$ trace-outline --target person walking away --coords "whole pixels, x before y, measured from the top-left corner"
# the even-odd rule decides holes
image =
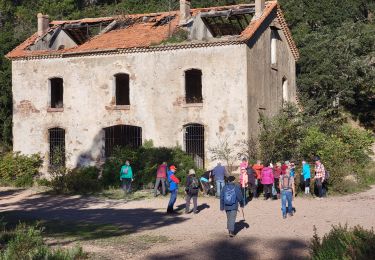
[[[204,172],[200,179],[201,186],[203,190],[204,196],[208,196],[209,194],[210,188],[210,184],[212,180],[212,170],[207,170],[209,171]]]
[[[315,180],[315,184],[318,190],[318,195],[319,199],[322,199],[323,195],[323,187],[322,187],[325,177],[325,168],[323,164],[321,163],[320,158],[321,157],[318,156],[314,157],[315,165],[315,170],[314,168],[315,173],[314,180]]]
[[[190,213],[190,202],[192,198],[193,200],[193,210],[194,214],[198,214],[197,205],[197,201],[200,185],[199,187],[199,182],[197,178],[196,179],[195,171],[194,169],[190,169],[186,180],[186,186],[185,190],[186,194],[186,203],[185,212],[186,214]]]
[[[154,191],[154,195],[155,197],[157,196],[157,192],[160,184],[161,182],[162,188],[161,192],[164,197],[166,194],[166,187],[167,169],[167,164],[168,163],[164,162],[162,164],[158,166],[156,175],[156,179]]]
[[[255,176],[256,174],[251,165],[248,165],[248,167],[246,169],[248,177],[249,196],[249,201],[253,200],[252,199],[257,197],[257,189],[255,184],[256,176]]]
[[[212,173],[215,179],[216,183],[216,195],[219,199],[220,197],[221,191],[224,186],[225,183],[224,178],[226,175],[226,171],[224,165],[223,167],[219,161],[216,166],[214,168]]]
[[[128,160],[126,160],[125,164],[121,167],[120,172],[120,180],[122,183],[122,188],[125,194],[125,195],[131,192],[131,184],[134,179],[133,178],[133,174],[132,169]]]
[[[294,178],[290,176],[290,169],[286,169],[286,171],[284,175],[280,178],[280,182],[279,187],[281,191],[282,214],[282,215],[284,219],[288,216],[287,215],[286,203],[288,203],[288,214],[293,217],[293,208],[292,204],[293,196],[296,196],[294,180]]]
[[[311,173],[310,166],[304,159],[302,162],[302,174],[304,182],[305,190],[305,195],[309,195],[310,193],[310,183]]]
[[[279,181],[281,174],[281,163],[279,162],[277,162],[273,172],[274,176],[274,184],[276,191],[278,200],[280,198],[280,194]]]
[[[292,163],[290,163],[290,176],[294,178],[295,178],[295,165],[292,161]]]
[[[173,207],[175,202],[176,202],[178,189],[178,185],[180,181],[175,175],[176,169],[177,168],[173,165],[171,165],[169,170],[167,174],[168,174],[168,178],[170,194],[170,199],[168,204],[167,213],[174,213]]]
[[[264,199],[266,200],[270,198],[271,197],[272,187],[274,180],[273,171],[269,163],[266,163],[267,167],[264,167],[261,172],[261,183],[263,184],[264,194]]]
[[[227,227],[229,234],[230,238],[235,236],[235,222],[237,214],[238,206],[239,204],[242,209],[244,207],[244,203],[242,195],[239,186],[238,186],[234,184],[235,178],[234,176],[229,176],[228,178],[228,182],[223,188],[222,192],[220,196],[220,210],[223,211],[225,210],[227,218]]]
[[[262,190],[261,183],[261,172],[264,167],[261,163],[261,161],[259,160],[257,160],[257,163],[253,165],[253,170],[255,171],[256,175],[255,186],[256,184],[257,193],[256,191],[257,197],[258,197],[261,190]]]
[[[241,167],[240,172],[239,180],[242,193],[244,202],[245,205],[247,202],[246,195],[248,187],[248,175],[245,167]]]

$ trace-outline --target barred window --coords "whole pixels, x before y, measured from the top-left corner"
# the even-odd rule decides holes
[[[49,129],[49,143],[50,147],[49,156],[49,164],[50,168],[64,167],[65,165],[65,130],[61,128],[51,128],[53,129]]]

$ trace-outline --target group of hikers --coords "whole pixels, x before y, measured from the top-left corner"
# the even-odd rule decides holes
[[[199,178],[197,177],[194,169],[189,169],[185,185],[185,196],[186,202],[185,213],[198,214],[197,201],[200,190],[205,196],[214,195],[220,200],[220,210],[225,211],[227,216],[227,227],[230,237],[235,236],[234,227],[239,205],[242,208],[250,201],[254,198],[259,198],[259,194],[263,190],[264,200],[273,199],[281,199],[281,205],[282,217],[285,219],[288,215],[293,216],[293,210],[292,199],[297,195],[295,186],[296,168],[293,162],[286,161],[282,164],[278,162],[274,165],[270,162],[263,164],[259,161],[253,165],[249,164],[246,158],[243,158],[240,164],[240,173],[238,177],[238,181],[236,184],[236,177],[227,173],[226,169],[220,162],[211,170],[207,171]],[[168,189],[170,197],[167,209],[168,214],[177,213],[173,208],[177,198],[179,181],[175,174],[177,169],[174,165],[168,166],[165,161],[157,167],[154,191],[154,196],[157,196],[160,186],[160,194],[165,196]],[[315,166],[313,178],[317,192],[317,198],[321,199],[325,192],[325,184],[329,175],[317,155],[314,159]],[[120,178],[123,190],[127,193],[131,191],[131,183],[133,180],[133,173],[128,160],[122,167],[120,171]],[[311,169],[309,163],[303,159],[300,178],[301,177],[300,185],[304,187],[304,194],[310,195]],[[193,201],[193,208],[190,212],[190,205],[192,199]]]

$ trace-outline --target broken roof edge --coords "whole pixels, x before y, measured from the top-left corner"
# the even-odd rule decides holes
[[[182,44],[172,44],[160,45],[145,47],[122,48],[102,50],[79,51],[77,52],[65,52],[49,54],[45,53],[41,53],[36,55],[30,55],[13,58],[10,59],[14,61],[25,60],[35,60],[39,59],[60,58],[76,57],[85,56],[95,56],[114,55],[130,53],[140,53],[153,52],[175,50],[183,49],[200,48],[213,47],[218,46],[237,45],[246,44],[246,42],[239,40],[234,40],[230,41],[226,40],[227,41],[205,42]]]

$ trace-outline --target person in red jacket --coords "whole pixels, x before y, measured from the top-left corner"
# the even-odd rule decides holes
[[[161,192],[164,197],[166,193],[166,188],[167,170],[167,164],[168,163],[164,162],[160,165],[159,164],[156,174],[156,180],[154,190],[154,194],[155,198],[157,196],[157,192],[160,184],[161,182],[162,188]]]
[[[259,195],[261,184],[261,172],[264,167],[261,163],[261,161],[259,160],[257,160],[257,163],[252,166],[254,167],[252,167],[255,172],[256,177],[255,182],[255,189],[257,190],[256,194],[258,194],[254,197],[258,197]]]

